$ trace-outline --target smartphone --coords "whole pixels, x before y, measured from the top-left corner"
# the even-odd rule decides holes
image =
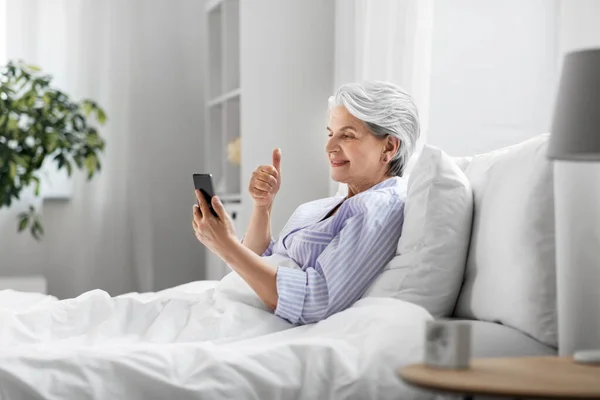
[[[200,190],[206,200],[213,215],[218,218],[218,215],[213,208],[211,200],[214,195],[213,182],[211,174],[193,174],[193,177],[195,189]],[[200,206],[199,201],[197,206]]]

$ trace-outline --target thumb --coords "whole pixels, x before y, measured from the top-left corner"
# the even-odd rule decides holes
[[[273,165],[279,173],[280,171],[281,173],[281,158],[282,156],[281,151],[279,148],[275,148],[273,152]]]
[[[212,199],[211,203],[213,208],[221,221],[225,221],[227,214],[223,204],[217,196],[213,196]]]

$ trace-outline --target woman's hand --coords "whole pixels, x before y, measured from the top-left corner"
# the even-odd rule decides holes
[[[220,200],[215,196],[212,197],[212,207],[218,215],[218,218],[213,215],[205,198],[198,189],[194,192],[201,206],[193,205],[193,228],[197,239],[213,252],[220,255],[230,246],[232,242],[237,242],[235,230],[231,219]]]
[[[273,154],[273,165],[260,165],[253,173],[249,185],[249,192],[254,201],[256,207],[270,207],[272,204],[281,184],[281,149],[274,149]]]

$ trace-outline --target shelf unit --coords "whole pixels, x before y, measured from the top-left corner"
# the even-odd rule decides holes
[[[222,200],[236,225],[240,220],[239,215],[241,211],[241,166],[228,161],[228,145],[242,136],[240,121],[240,104],[242,93],[240,82],[240,43],[239,14],[240,0],[207,0],[205,8],[205,21],[206,77],[205,102],[206,106],[205,147],[206,172],[213,174],[216,193]],[[209,252],[206,262],[207,278],[211,280],[219,279],[230,270],[219,257]],[[243,231],[242,227],[236,226],[236,232],[241,235]]]
[[[207,89],[206,98],[207,116],[205,154],[207,162],[207,168],[213,175],[216,186],[216,192],[221,196],[230,200],[240,200],[240,166],[228,161],[228,144],[241,137],[240,116],[240,98],[242,94],[240,86],[239,11],[239,0],[215,0],[208,2],[205,9],[207,21]]]

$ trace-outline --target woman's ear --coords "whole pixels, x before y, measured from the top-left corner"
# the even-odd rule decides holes
[[[388,158],[390,159],[394,157],[397,153],[399,149],[400,145],[400,140],[397,138],[390,135],[386,139],[385,148],[384,152],[388,154]]]

